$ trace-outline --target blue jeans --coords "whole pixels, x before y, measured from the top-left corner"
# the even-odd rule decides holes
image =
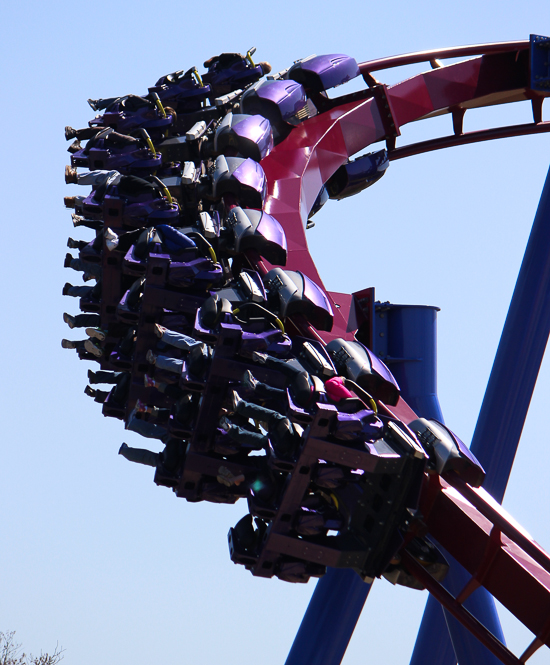
[[[74,297],[80,297],[85,298],[91,295],[92,291],[94,287],[90,286],[83,285],[81,286],[71,286],[68,290],[68,295]]]
[[[166,329],[162,335],[161,341],[173,347],[188,351],[195,346],[202,344],[193,338],[184,334]]]
[[[242,400],[238,404],[236,410],[238,414],[264,423],[268,425],[268,428],[285,419],[285,416],[276,411]]]
[[[137,433],[147,438],[155,438],[164,441],[170,438],[167,429],[159,425],[145,421],[146,420],[139,419],[134,415],[132,415],[127,424],[126,429]]]
[[[70,267],[74,270],[88,273],[96,278],[100,278],[102,268],[100,264],[89,262],[79,258],[71,260]]]
[[[178,374],[181,374],[183,368],[184,360],[182,359],[178,359],[168,356],[158,355],[155,364],[157,368],[170,372]]]
[[[160,461],[160,455],[146,449],[134,448],[129,446],[121,449],[120,454],[126,459],[133,462],[153,467],[156,467]]]
[[[77,175],[77,183],[80,185],[91,185],[94,187],[98,187],[112,180],[117,176],[120,175],[118,171],[97,170]]]
[[[258,432],[249,431],[242,427],[231,424],[227,434],[238,443],[251,446],[251,447],[259,449],[266,448],[268,444],[268,437]]]

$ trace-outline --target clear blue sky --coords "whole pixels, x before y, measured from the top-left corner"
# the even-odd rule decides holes
[[[454,45],[528,38],[530,32],[550,35],[550,18],[547,2],[464,1],[453,5],[430,1],[380,3],[276,2],[149,3],[142,0],[103,3],[57,2],[48,4],[24,1],[8,3],[1,9],[2,107],[3,262],[2,389],[3,433],[0,473],[3,542],[0,551],[0,631],[13,629],[29,651],[52,650],[57,640],[67,649],[66,662],[80,665],[174,663],[283,663],[314,586],[256,579],[229,559],[225,533],[246,511],[246,505],[189,504],[153,484],[151,469],[130,464],[116,455],[121,441],[140,446],[139,437],[124,432],[120,423],[102,417],[99,406],[83,394],[88,366],[60,347],[61,337],[77,338],[62,322],[62,312],[76,313],[77,301],[60,296],[70,271],[63,268],[67,236],[87,238],[91,232],[75,232],[61,200],[68,191],[62,171],[68,159],[62,128],[83,126],[92,115],[85,99],[144,91],[165,73],[198,65],[214,54],[257,46],[257,58],[270,61],[277,71],[312,53],[346,53],[361,61],[400,53]],[[327,288],[342,292],[375,285],[379,300],[441,306],[439,317],[439,395],[446,421],[466,442],[470,440],[532,220],[548,168],[550,136],[539,136],[467,146],[395,162],[379,183],[352,201],[326,204],[309,235],[310,245]],[[407,664],[427,594],[401,589],[377,580],[345,658],[344,665]],[[546,548],[550,549],[547,403],[550,395],[550,369],[544,363],[504,505]],[[465,130],[531,120],[528,104],[467,114]],[[403,141],[450,132],[449,117],[403,131]],[[504,615],[505,632],[513,649],[520,654],[531,638]],[[548,662],[548,651],[530,660],[535,665]],[[400,79],[419,69],[400,71]]]

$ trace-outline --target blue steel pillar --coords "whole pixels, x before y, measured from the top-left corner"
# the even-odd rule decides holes
[[[537,211],[493,366],[472,440],[471,449],[488,472],[483,486],[497,501],[502,502],[547,343],[550,332],[550,175],[549,171]]]
[[[357,574],[349,569],[330,569],[318,582],[286,661],[285,665],[338,665],[342,660],[372,585],[363,582]]]
[[[471,449],[487,471],[484,487],[497,501],[502,502],[550,331],[550,174],[549,170],[541,197],[516,284],[471,444]],[[441,607],[431,597],[426,609],[410,665],[455,665],[448,654],[448,646],[439,631],[441,624]],[[434,651],[434,637],[440,651]],[[472,661],[464,659],[461,664],[468,665]]]
[[[399,305],[388,304],[377,307],[375,330],[375,352],[383,358],[398,382],[404,399],[419,416],[444,421],[437,395],[437,323],[436,319],[439,308],[433,306]]]

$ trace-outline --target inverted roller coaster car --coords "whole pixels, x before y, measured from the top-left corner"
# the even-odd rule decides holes
[[[305,239],[308,220],[328,198],[343,199],[377,182],[392,159],[462,143],[550,130],[550,123],[542,120],[542,100],[549,95],[548,38],[532,36],[531,40],[397,56],[360,64],[345,55],[310,56],[261,83],[270,66],[252,62],[253,48],[245,55],[223,54],[207,61],[203,79],[195,68],[161,77],[144,98],[134,95],[89,101],[94,110],[106,109],[83,129],[66,131],[74,166],[112,170],[110,178],[86,197],[67,197],[75,226],[86,226],[97,233],[92,242],[69,238],[68,247],[79,250],[79,262],[64,262],[97,278],[96,286],[64,284],[63,294],[79,298],[84,317],[63,315],[70,328],[85,324],[89,340],[62,344],[100,365],[101,380],[118,385],[108,393],[88,386],[85,393],[103,403],[103,414],[123,420],[127,428],[166,444],[163,453],[124,448],[123,457],[156,467],[155,480],[186,500],[231,503],[246,497],[249,513],[230,533],[231,558],[259,575],[297,583],[323,576],[329,567],[352,569],[359,585],[381,574],[394,583],[429,590],[507,665],[520,662],[460,609],[463,602],[480,584],[510,609],[536,636],[521,662],[549,640],[550,559],[481,488],[485,471],[456,435],[439,421],[419,418],[401,396],[397,381],[380,358],[388,356],[391,327],[369,288],[351,295],[325,292]],[[463,115],[471,108],[530,99],[534,123],[464,134]],[[445,113],[452,115],[452,135],[397,148],[397,139],[407,123]],[[454,599],[440,584],[448,564],[429,537],[438,542],[474,576]],[[378,82],[371,73],[388,67],[430,61],[432,68],[390,87]],[[391,367],[409,392],[410,366],[430,374],[419,354],[395,353]],[[370,88],[334,99],[324,92],[361,74]],[[387,149],[351,158],[384,139]],[[445,66],[440,59],[479,56]]]
[[[309,572],[311,565],[352,568],[365,580],[382,574],[402,545],[401,533],[405,531],[417,506],[427,456],[419,443],[397,422],[390,421],[384,428],[383,437],[367,444],[358,442],[356,449],[349,448],[346,457],[342,444],[331,441],[331,421],[336,411],[321,406],[315,420],[306,433],[292,473],[287,480],[284,496],[274,495],[271,518],[259,525],[260,533],[252,532],[249,525],[244,533],[242,522],[228,534],[232,560],[243,564],[258,576],[270,577],[274,575],[286,581],[304,582],[312,575],[322,575],[323,571]],[[355,470],[334,480],[332,490],[322,491],[316,485],[318,459],[330,461],[338,459]],[[294,563],[294,574],[289,576],[286,565]]]

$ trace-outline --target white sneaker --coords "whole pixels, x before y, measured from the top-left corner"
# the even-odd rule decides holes
[[[159,324],[154,324],[154,329],[155,333],[158,338],[162,338],[162,336],[166,330],[167,329]]]
[[[252,360],[261,364],[265,364],[267,360],[268,356],[269,355],[259,352],[255,351],[253,352],[252,353]]]
[[[84,346],[86,350],[86,351],[90,353],[96,357],[101,357],[103,354],[103,350],[95,345],[91,339],[89,339],[84,342]]]
[[[117,248],[119,243],[119,239],[118,235],[109,228],[105,228],[104,231],[104,236],[106,247],[108,251],[112,251]]]
[[[70,329],[74,329],[75,327],[75,318],[67,313],[63,313],[63,321],[67,324]]]
[[[231,395],[230,398],[230,403],[232,412],[235,413],[237,412],[239,403],[243,401],[240,397],[237,392],[233,390]]]
[[[106,332],[98,328],[99,329],[91,328],[86,328],[85,332],[90,338],[94,338],[100,341],[104,341],[106,337]]]

